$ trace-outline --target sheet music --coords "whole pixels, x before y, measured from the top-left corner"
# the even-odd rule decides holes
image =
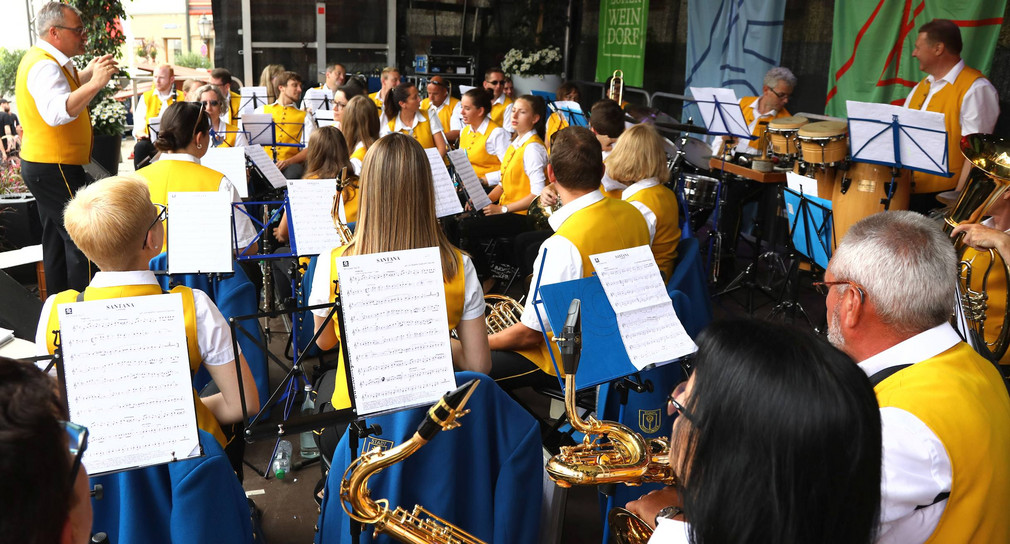
[[[301,179],[299,180],[288,180],[288,197],[290,205],[293,236],[298,255],[303,256],[316,255],[326,252],[341,244],[330,214],[333,198],[336,192],[336,183],[334,179]]]
[[[743,138],[754,139],[745,120],[737,98],[733,89],[725,88],[712,88],[690,87],[691,94],[701,112],[703,121],[710,135],[731,135]],[[715,101],[719,102],[720,108],[716,107]]]
[[[334,120],[334,112],[331,110],[318,110],[314,112],[317,127],[321,128],[327,126],[337,126],[339,129],[339,123]]]
[[[255,114],[251,112],[243,115],[242,120],[242,127],[248,136],[248,145],[254,145],[270,146],[275,143],[274,122],[272,115],[264,113],[262,114]]]
[[[949,157],[951,153],[960,153],[960,149],[947,149],[947,137],[943,113],[916,110],[893,105],[850,101],[846,101],[849,129],[850,148],[853,160],[880,163],[897,166],[897,159],[894,142],[895,134],[890,125],[895,119],[902,126],[898,133],[898,151],[900,155],[900,167],[944,175],[948,173]]]
[[[447,155],[460,178],[472,205],[475,210],[480,210],[492,203],[483,188],[474,169],[468,158],[464,149],[448,151]]]
[[[287,183],[287,179],[283,175],[263,148],[257,145],[244,147],[245,153],[253,163],[263,174],[275,189],[285,187]]]
[[[303,107],[309,108],[315,112],[332,109],[332,96],[327,92],[322,89],[315,88],[306,89],[303,99]]]
[[[152,140],[157,139],[160,130],[161,116],[152,117],[148,120],[148,124],[149,134]]]
[[[809,197],[821,197],[818,193],[818,183],[816,179],[791,172],[786,172],[787,183],[787,187],[797,192]],[[829,198],[832,196],[827,194],[824,198]]]
[[[445,294],[438,247],[366,255],[341,257],[337,262],[351,376],[357,413],[361,415],[433,402],[455,386],[446,316]]]
[[[458,86],[460,90],[460,96],[461,96],[470,90],[471,90],[478,87],[463,85],[462,84]]]
[[[436,216],[440,218],[461,213],[463,209],[456,194],[454,185],[441,156],[436,148],[427,148],[425,151],[429,162],[434,184]]]
[[[157,464],[200,456],[199,440],[181,294],[142,296],[59,304],[62,349],[64,356],[67,398],[71,420],[89,428],[90,437],[83,461],[91,475]]]
[[[217,171],[226,177],[236,189],[241,198],[248,198],[248,185],[246,173],[246,161],[245,152],[242,147],[217,147],[208,149],[205,155],[199,160],[202,165]]]
[[[212,192],[176,192],[168,193],[169,220],[167,221],[169,246],[167,263],[170,273],[192,273],[233,272],[232,216],[231,193],[220,191]]]
[[[671,361],[696,351],[697,347],[685,330],[676,314],[649,246],[645,245],[590,256],[608,299],[615,310],[619,330],[630,360],[640,370],[649,365]]]
[[[239,113],[243,116],[248,113],[253,113],[257,107],[267,104],[267,88],[264,86],[248,86],[240,88],[240,100]]]

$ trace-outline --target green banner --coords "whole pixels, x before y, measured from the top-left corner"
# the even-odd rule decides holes
[[[644,60],[648,10],[648,0],[601,0],[596,81],[603,82],[613,74],[614,70],[623,70],[625,85],[642,87],[643,82]]]
[[[952,20],[960,27],[963,43],[962,57],[968,65],[988,74],[1002,23],[1006,0],[988,0],[984,2],[969,2],[961,0],[942,0],[931,2],[868,0],[836,1],[833,26],[833,39],[826,102],[826,115],[846,117],[845,100],[852,100],[868,102],[901,104],[915,85],[925,77],[912,53],[919,27],[935,18]]]

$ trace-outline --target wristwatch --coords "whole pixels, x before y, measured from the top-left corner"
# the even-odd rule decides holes
[[[676,506],[667,506],[660,510],[657,514],[655,518],[655,524],[658,526],[660,519],[672,519],[679,515],[683,513],[682,509]]]
[[[502,214],[509,213],[508,207],[505,205],[501,206],[501,208]]]

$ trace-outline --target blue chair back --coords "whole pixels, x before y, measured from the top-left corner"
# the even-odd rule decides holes
[[[682,238],[678,246],[678,257],[679,261],[675,266],[674,271],[667,285],[668,292],[675,303],[675,309],[678,316],[684,324],[686,331],[694,338],[706,326],[713,320],[713,314],[705,270],[701,257],[697,238]],[[682,300],[682,307],[678,307],[674,293],[679,291],[682,297],[686,297],[686,301]]]

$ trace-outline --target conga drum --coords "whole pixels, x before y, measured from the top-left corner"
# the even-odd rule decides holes
[[[798,174],[806,176],[815,179],[817,182],[818,197],[828,200],[832,199],[837,179],[840,173],[835,167],[821,164],[804,164],[798,162],[794,164],[793,171]]]
[[[771,142],[772,154],[781,158],[793,158],[798,152],[798,148],[797,135],[800,128],[808,123],[808,118],[800,116],[793,116],[775,119],[770,121],[766,131]]]
[[[842,239],[850,227],[860,220],[871,215],[885,210],[884,204],[892,177],[892,167],[868,163],[852,162],[846,176],[843,172],[835,186],[832,199],[835,239],[835,245]],[[894,179],[895,187],[887,210],[908,210],[911,191],[911,172],[902,168]],[[846,194],[841,193],[845,177],[850,180]]]
[[[799,128],[797,137],[802,153],[802,160],[811,164],[830,164],[840,162],[848,156],[848,145],[847,126],[846,122],[828,121],[804,124]]]

